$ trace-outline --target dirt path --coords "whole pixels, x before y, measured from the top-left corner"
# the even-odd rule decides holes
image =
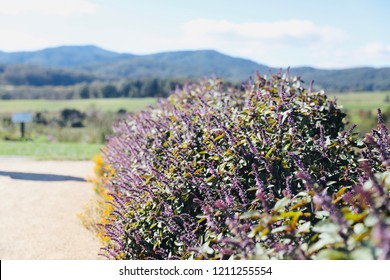
[[[96,238],[82,226],[77,214],[83,210],[83,206],[90,201],[94,194],[90,183],[84,180],[92,174],[93,163],[86,161],[39,161],[23,158],[0,158],[0,259],[99,259],[98,255],[100,244]]]

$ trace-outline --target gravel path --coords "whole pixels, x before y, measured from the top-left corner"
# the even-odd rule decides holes
[[[91,184],[84,180],[93,174],[93,163],[86,161],[36,161],[31,159],[6,157],[0,159],[0,259],[73,259],[77,260],[86,259],[99,259],[98,255],[100,244],[93,234],[85,229],[77,216],[94,195]]]

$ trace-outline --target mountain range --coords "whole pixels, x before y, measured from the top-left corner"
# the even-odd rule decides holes
[[[257,71],[263,74],[274,73],[281,70],[246,59],[229,56],[213,50],[183,51],[168,52],[145,55],[138,55],[113,52],[91,45],[85,46],[63,46],[35,51],[17,52],[0,52],[0,84],[13,84],[18,85],[23,84],[39,86],[46,85],[67,85],[98,80],[108,81],[123,79],[136,79],[153,78],[166,79],[170,78],[191,79],[214,76],[220,77],[233,82],[239,82],[247,80],[249,76],[254,75]],[[328,91],[343,92],[348,91],[365,91],[390,90],[390,67],[382,68],[365,67],[336,70],[317,69],[312,67],[299,67],[290,69],[291,74],[300,76],[306,82],[314,80],[317,88],[323,88]]]

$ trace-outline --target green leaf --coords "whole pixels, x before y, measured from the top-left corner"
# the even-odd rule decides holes
[[[174,241],[174,243],[176,246],[180,246],[179,247],[184,245],[184,243],[178,241]]]
[[[150,228],[151,229],[152,229],[157,226],[157,223],[155,223],[151,225]]]
[[[372,214],[371,214],[367,216],[364,221],[365,226],[370,227],[371,227],[375,226],[378,222],[378,217]]]
[[[358,223],[354,225],[353,229],[356,234],[361,234],[365,232],[366,230],[366,226],[365,228],[364,224],[360,223]]]
[[[311,221],[307,222],[298,226],[298,233],[306,233],[310,232],[311,222],[309,222]]]
[[[275,146],[273,146],[267,153],[265,156],[265,158],[269,158],[273,152],[275,148]]]
[[[203,244],[200,248],[200,252],[202,253],[209,254],[213,254],[214,252],[214,251],[209,245],[210,242],[208,240],[207,242]]]
[[[321,233],[319,237],[319,241],[318,241],[311,246],[308,250],[308,251],[310,254],[316,252],[325,247],[330,245],[341,244],[342,244],[343,240],[339,235],[332,233],[333,234],[327,233]]]
[[[336,224],[329,221],[320,221],[314,226],[312,230],[315,232],[324,233],[336,233],[340,230],[340,226]]]
[[[325,217],[329,217],[330,213],[327,211],[318,211],[315,213],[316,215],[315,217],[318,219],[323,219]]]
[[[308,195],[308,193],[303,191],[299,192],[294,198],[299,197],[307,197]]]
[[[282,225],[284,226],[280,226],[276,228],[272,229],[271,233],[274,233],[281,232],[285,231],[288,227],[287,225]]]
[[[269,259],[269,258],[266,251],[263,246],[259,243],[256,243],[255,247],[255,251],[256,259],[260,260],[261,259]]]
[[[262,217],[262,214],[260,212],[256,211],[250,211],[246,212],[240,215],[240,220],[249,219],[257,219]]]
[[[373,260],[374,258],[374,256],[372,254],[370,249],[369,248],[361,247],[360,248],[356,248],[351,254],[351,258],[355,260]]]
[[[316,259],[321,260],[343,260],[348,259],[347,254],[343,252],[335,250],[329,249],[323,249],[325,250],[321,250],[317,255]]]
[[[282,210],[292,201],[287,197],[285,197],[281,199],[276,202],[273,208],[273,210],[278,211]]]
[[[222,134],[214,138],[214,141],[217,141],[223,138],[224,136],[224,134]]]

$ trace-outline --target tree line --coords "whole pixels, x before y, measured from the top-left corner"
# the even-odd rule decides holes
[[[136,98],[149,97],[167,97],[176,87],[180,87],[185,84],[185,80],[171,79],[159,79],[148,78],[135,80],[126,79],[118,81],[94,81],[90,83],[86,83],[86,82],[74,85],[64,86],[28,86],[24,85],[20,86],[16,86],[0,87],[0,98],[3,99],[77,99],[100,98],[117,98],[122,97],[127,98],[138,97]]]

